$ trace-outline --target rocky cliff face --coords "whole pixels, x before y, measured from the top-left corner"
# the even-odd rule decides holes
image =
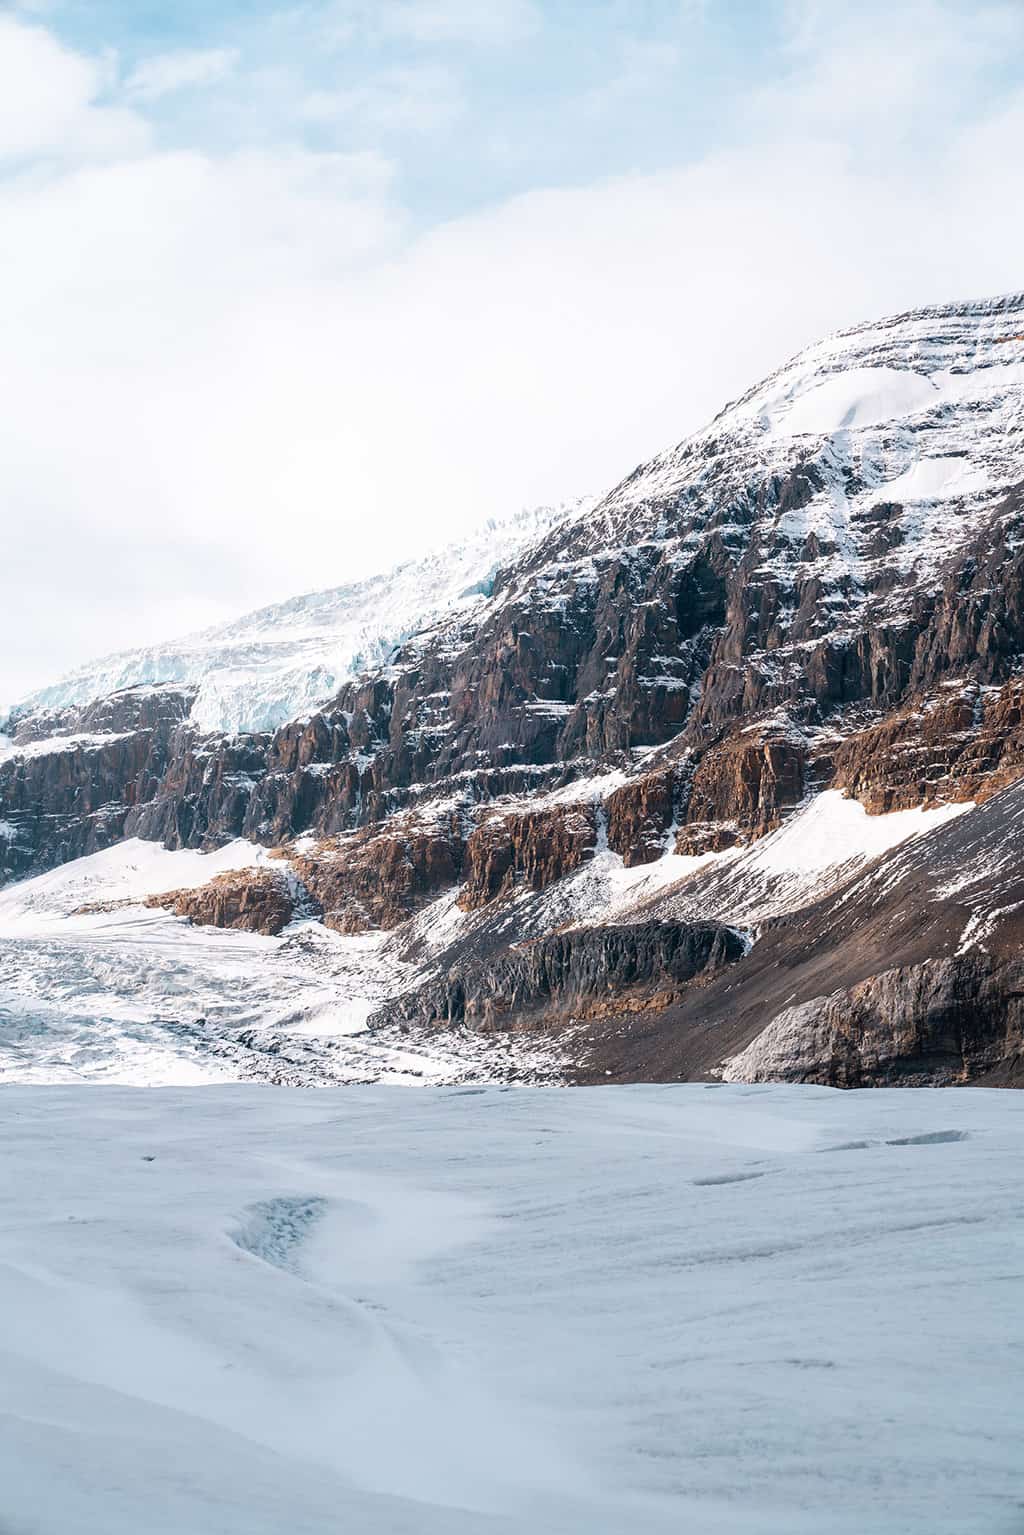
[[[1,868],[16,876],[131,834],[197,849],[238,837],[289,850],[326,923],[339,931],[400,930],[448,892],[473,921],[500,910],[507,947],[521,912],[548,910],[553,928],[563,907],[522,904],[571,886],[612,859],[628,874],[754,845],[821,789],[841,786],[874,814],[991,799],[1024,772],[1021,677],[1024,637],[1024,296],[924,310],[848,330],[801,354],[672,451],[639,468],[585,516],[562,518],[524,544],[469,605],[453,604],[317,711],[265,733],[222,737],[200,732],[185,695],[161,689],[128,725],[123,694],[103,718],[26,716],[0,767]],[[868,1033],[872,1002],[829,1002],[829,1030],[854,1007],[847,1033]]]
[[[781,1011],[747,1049],[729,1060],[723,1071],[724,1080],[812,1082],[846,1089],[875,1085],[958,1085],[994,1075],[1008,1084],[1024,1080],[1024,967],[1018,962],[999,964],[980,952],[885,971],[854,986]]]
[[[597,837],[596,813],[592,805],[569,805],[503,815],[486,815],[467,840],[465,847],[464,884],[458,903],[466,910],[474,910],[493,900],[513,894],[521,886],[538,892],[579,867],[595,848]]]
[[[21,877],[96,851],[123,838],[131,811],[157,794],[174,755],[182,725],[191,704],[191,694],[174,689],[131,689],[82,708],[34,714],[17,724],[0,758],[0,881]]]
[[[314,852],[292,852],[292,866],[320,910],[325,925],[341,933],[352,934],[396,927],[458,881],[463,862],[464,846],[456,816],[438,816],[424,822],[414,817],[394,818],[383,829],[371,826],[318,845]]]
[[[221,874],[200,888],[175,891],[147,898],[145,904],[152,908],[166,908],[194,923],[272,936],[281,932],[292,919],[295,912],[294,896],[285,877],[268,871],[247,869]]]
[[[652,923],[633,926],[605,926],[550,935],[483,961],[468,961],[429,985],[385,1007],[370,1021],[379,1027],[400,1021],[431,1025],[470,1024],[481,1029],[520,1029],[619,1015],[623,1012],[666,1007],[696,978],[735,962],[745,953],[742,938],[731,929],[715,924]]]

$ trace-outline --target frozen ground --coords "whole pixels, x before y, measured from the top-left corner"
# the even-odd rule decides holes
[[[551,1080],[562,1075],[561,1045],[511,1036],[496,1041],[465,1032],[367,1031],[367,1016],[386,996],[416,978],[379,933],[343,937],[312,921],[296,921],[278,938],[200,927],[142,903],[146,897],[203,883],[228,869],[288,866],[241,839],[211,853],[166,850],[159,845],[132,839],[0,891],[0,1083],[114,1083],[163,1086],[250,1080],[306,1086],[378,1081],[401,1084]]]
[[[0,1090],[3,1184],[0,1190],[0,1526],[6,1535],[498,1535],[674,1535],[680,1531],[784,1535],[1011,1535],[1024,1527],[1021,1285],[1024,1241],[1019,1185],[1024,1126],[1020,1096],[988,1090],[843,1093],[792,1087],[291,1091],[238,1085],[191,1090],[8,1087]]]

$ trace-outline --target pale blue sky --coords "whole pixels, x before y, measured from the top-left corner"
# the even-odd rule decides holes
[[[353,3],[319,0],[299,5],[140,4],[127,0],[57,0],[46,15],[58,33],[82,48],[117,50],[119,82],[129,81],[156,56],[194,56],[198,80],[151,101],[150,111],[164,146],[200,142],[222,148],[290,141],[311,149],[377,150],[396,160],[402,198],[422,220],[452,215],[540,185],[557,185],[671,166],[733,136],[729,103],[773,72],[799,72],[802,60],[791,52],[794,31],[784,4],[737,0],[722,5],[683,0],[445,0]],[[202,77],[202,55],[219,76],[215,92]]]
[[[368,573],[489,515],[605,489],[820,333],[877,313],[1024,284],[1024,4],[1016,0],[301,0],[293,5],[176,0],[0,0],[0,310],[6,361],[0,373],[0,502],[18,537],[5,546],[6,601],[0,607],[0,704],[95,653],[166,637],[273,600]]]
[[[102,98],[143,107],[161,149],[200,145],[211,152],[291,144],[312,151],[373,151],[394,164],[396,194],[420,224],[457,215],[542,186],[586,185],[600,178],[662,171],[748,141],[746,103],[770,82],[784,111],[787,91],[799,96],[829,61],[850,63],[845,88],[871,99],[877,82],[858,76],[859,50],[873,39],[881,53],[912,49],[927,69],[935,14],[941,37],[963,32],[965,44],[944,83],[944,134],[973,112],[979,102],[1024,77],[1014,6],[951,0],[935,5],[872,0],[377,0],[306,0],[296,5],[182,0],[32,0],[31,9],[69,45],[110,59]],[[935,134],[932,120],[889,122],[892,152]],[[912,90],[918,74],[912,59],[889,59]]]

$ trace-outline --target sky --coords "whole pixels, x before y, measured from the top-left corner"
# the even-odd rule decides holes
[[[726,402],[820,334],[886,311],[1024,288],[1024,5],[1016,0],[199,0],[0,0],[0,571],[0,705],[101,653],[166,639],[302,591],[337,585],[421,552],[484,518],[608,489],[638,462],[696,430]]]

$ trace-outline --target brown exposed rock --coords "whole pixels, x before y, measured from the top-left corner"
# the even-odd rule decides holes
[[[244,869],[223,873],[199,888],[168,892],[147,898],[144,904],[152,908],[167,908],[197,924],[276,936],[291,921],[294,914],[294,904],[287,881],[279,874],[266,870]]]
[[[677,831],[673,850],[677,855],[698,856],[722,851],[735,846],[746,839],[743,832],[732,823],[717,822],[695,822],[684,825]]]
[[[694,839],[702,843],[701,851],[717,850],[738,840],[759,836],[777,827],[786,812],[796,807],[804,796],[806,748],[788,739],[765,738],[757,733],[744,732],[708,749],[698,760],[693,776],[686,810],[684,832],[692,825],[700,829]],[[685,848],[690,851],[687,835],[681,836]]]
[[[464,870],[465,885],[458,902],[463,910],[474,910],[523,886],[538,891],[580,866],[593,853],[597,835],[595,810],[590,804],[577,803],[547,807],[539,811],[489,816],[471,834],[466,844]]]
[[[675,775],[672,768],[648,774],[627,783],[610,795],[606,802],[608,844],[611,850],[621,855],[627,868],[653,862],[664,853],[674,817]]]
[[[849,736],[834,752],[835,785],[845,788],[875,814],[941,802],[983,801],[1024,774],[1024,684],[1018,678],[994,690],[958,683],[893,714],[871,728]]]
[[[293,854],[293,866],[311,896],[321,906],[324,924],[342,933],[354,933],[393,928],[458,881],[463,859],[463,845],[456,816],[429,826],[409,826],[397,818],[384,829],[372,827],[344,836],[308,854]]]

